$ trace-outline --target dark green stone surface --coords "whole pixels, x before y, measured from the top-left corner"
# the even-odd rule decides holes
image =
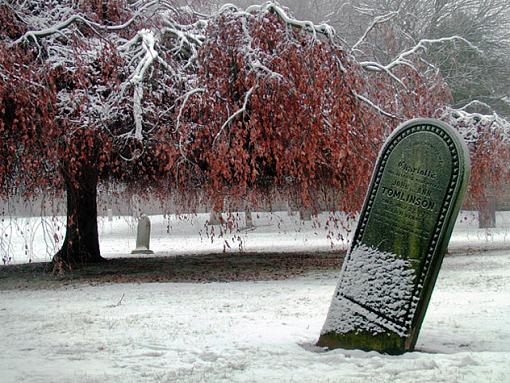
[[[462,202],[469,174],[469,159],[467,149],[461,137],[450,127],[440,121],[428,119],[416,119],[403,124],[389,137],[380,153],[355,234],[350,252],[345,260],[339,282],[318,345],[326,347],[371,350],[397,354],[413,349],[415,344],[452,230]],[[373,250],[375,254],[366,255],[366,249]],[[364,249],[361,253],[354,251],[358,246]]]

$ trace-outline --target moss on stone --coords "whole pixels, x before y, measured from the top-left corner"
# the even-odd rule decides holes
[[[383,353],[394,355],[398,355],[410,350],[405,350],[405,338],[403,338],[394,333],[380,333],[375,335],[371,333],[360,331],[356,332],[343,333],[339,333],[331,332],[321,335],[317,344],[320,347],[326,347],[330,349],[335,349],[339,348],[348,349],[360,349],[366,351],[377,351]]]

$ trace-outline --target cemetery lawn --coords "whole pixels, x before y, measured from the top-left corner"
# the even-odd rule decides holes
[[[314,346],[319,336],[338,277],[340,253],[327,253],[317,256],[318,262],[311,261],[313,254],[292,254],[224,255],[177,258],[109,261],[106,265],[126,265],[123,274],[108,267],[102,270],[93,268],[79,272],[73,278],[34,273],[42,264],[12,266],[3,270],[0,279],[0,382],[347,382],[510,382],[510,250],[446,256],[419,338],[416,351],[399,356],[389,356],[371,352],[337,350],[328,352]],[[19,286],[5,280],[24,280]],[[290,271],[280,270],[285,264]],[[148,277],[158,275],[164,279]]]

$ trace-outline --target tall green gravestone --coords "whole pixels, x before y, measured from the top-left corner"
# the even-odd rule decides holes
[[[373,350],[393,354],[400,354],[414,349],[420,329],[466,188],[469,175],[469,160],[467,147],[458,133],[449,126],[439,121],[430,119],[415,119],[402,124],[387,140],[379,156],[350,250],[344,262],[338,284],[318,344],[323,347],[352,349]]]

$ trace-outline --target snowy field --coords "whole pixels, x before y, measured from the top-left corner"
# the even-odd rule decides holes
[[[370,352],[338,350],[326,352],[314,346],[324,322],[339,271],[315,272],[281,281],[211,283],[77,284],[52,289],[0,291],[0,382],[78,382],[340,382],[344,383],[429,382],[510,382],[510,250],[463,254],[467,251],[508,248],[510,240],[510,215],[498,212],[496,229],[478,230],[476,214],[464,211],[456,224],[449,251],[456,254],[445,258],[415,352],[396,357]],[[310,222],[280,212],[253,214],[255,228],[245,229],[244,214],[237,215],[233,231],[206,225],[207,214],[184,217],[152,216],[151,247],[157,255],[193,254],[239,251],[239,244],[244,251],[323,251],[348,247],[349,227],[327,225],[329,215],[325,214]],[[0,228],[2,257],[9,256],[8,264],[48,260],[61,242],[63,233],[63,219],[18,218],[2,221]],[[103,216],[99,224],[102,253],[107,257],[131,257],[130,252],[135,246],[136,219],[128,217],[113,217],[112,222]]]
[[[317,272],[282,281],[271,281],[192,284],[178,283],[79,285],[48,290],[17,290],[1,291],[0,310],[0,381],[4,383],[25,382],[337,382],[345,383],[378,382],[474,382],[510,382],[510,252],[488,252],[481,254],[446,256],[415,351],[399,356],[387,356],[372,352],[338,350],[325,352],[315,347],[336,282],[337,272]]]
[[[339,213],[323,213],[309,222],[300,220],[297,213],[290,215],[284,212],[252,213],[254,226],[246,229],[245,213],[238,213],[230,218],[230,228],[223,225],[206,225],[210,214],[200,214],[179,216],[173,215],[166,216],[156,215],[150,216],[152,226],[151,239],[151,248],[157,255],[172,255],[201,254],[244,251],[253,252],[325,251],[343,249],[347,249],[356,222],[347,219]],[[0,223],[0,258],[4,264],[15,264],[50,261],[62,243],[65,232],[65,221],[63,217],[19,217],[12,219],[4,218]],[[496,229],[478,229],[477,212],[464,211],[459,215],[451,240],[449,250],[456,253],[477,250],[510,248],[510,212],[496,212]],[[129,216],[115,216],[111,221],[106,217],[99,217],[99,231],[101,252],[104,257],[109,258],[130,256],[130,252],[135,248],[137,219]]]

